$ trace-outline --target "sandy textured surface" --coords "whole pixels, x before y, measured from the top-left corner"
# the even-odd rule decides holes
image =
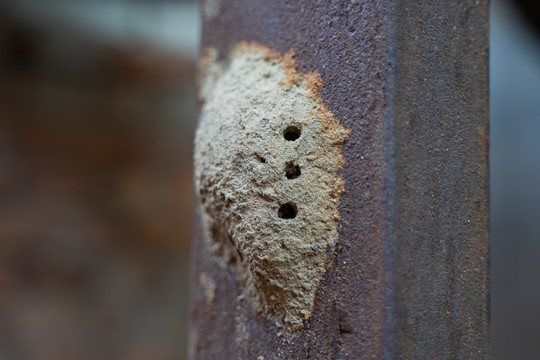
[[[246,285],[246,292],[258,311],[269,315],[292,331],[299,331],[311,314],[316,288],[329,263],[338,235],[336,228],[339,219],[338,204],[343,188],[343,180],[337,175],[343,164],[340,148],[348,133],[324,106],[318,94],[322,84],[317,75],[296,73],[293,53],[282,56],[258,45],[241,43],[232,51],[226,63],[218,62],[216,51],[208,50],[203,66],[203,80],[201,95],[204,102],[195,141],[195,181],[201,204],[205,234],[213,253],[226,266],[236,266]]]

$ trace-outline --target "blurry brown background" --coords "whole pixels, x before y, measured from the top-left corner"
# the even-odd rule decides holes
[[[189,246],[193,216],[191,149],[196,114],[195,73],[200,22],[197,2],[177,0],[0,0],[0,360],[84,360],[88,359],[163,360],[186,358]],[[534,6],[520,13],[516,3],[534,5],[534,1],[492,0],[491,53],[492,326],[494,359],[540,359],[540,96],[540,41],[523,15],[538,22]]]
[[[197,107],[194,87],[194,71],[199,21],[197,4],[193,2],[165,1],[71,1],[8,1],[0,3],[0,359],[72,360],[81,359],[184,359],[186,338],[188,260],[192,218],[191,146]]]

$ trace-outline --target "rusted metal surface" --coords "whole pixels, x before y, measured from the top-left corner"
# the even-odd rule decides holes
[[[439,1],[362,2],[354,1],[214,0],[206,2],[202,49],[215,46],[224,57],[232,46],[243,40],[260,43],[283,54],[294,48],[300,72],[319,71],[323,84],[322,97],[325,104],[352,134],[343,147],[345,191],[340,202],[339,238],[334,256],[334,265],[326,272],[317,292],[313,314],[302,333],[285,337],[272,321],[252,313],[249,303],[242,296],[242,285],[233,268],[222,270],[205,250],[199,233],[193,247],[192,288],[192,358],[200,359],[364,359],[490,359],[489,329],[488,146],[488,2],[483,0],[454,3]],[[211,287],[200,275],[204,273],[212,277]]]

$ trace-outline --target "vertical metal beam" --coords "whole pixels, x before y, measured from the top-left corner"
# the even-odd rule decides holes
[[[398,1],[392,11],[395,31],[395,71],[393,77],[394,138],[395,142],[393,203],[394,213],[392,238],[396,251],[394,270],[395,329],[400,332],[398,353],[405,358],[419,358],[432,354],[437,358],[457,358],[483,359],[489,356],[488,202],[488,8],[486,2],[470,1],[457,3],[438,1]]]
[[[332,259],[333,266],[327,269],[318,287],[312,315],[300,333],[290,333],[261,314],[255,314],[243,294],[244,285],[232,266],[224,269],[206,247],[199,231],[193,246],[191,355],[196,359],[490,359],[489,324],[488,149],[488,0],[471,0],[454,3],[441,0],[361,1],[329,0],[319,1],[205,0],[202,50],[211,47],[217,49],[223,58],[240,41],[254,42],[284,54],[294,49],[299,72],[319,72],[323,84],[321,95],[325,105],[351,134],[343,146],[345,191],[340,200],[339,236]]]

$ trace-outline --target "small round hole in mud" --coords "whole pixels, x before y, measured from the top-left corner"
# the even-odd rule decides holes
[[[301,174],[300,166],[296,164],[291,161],[292,162],[287,162],[285,168],[285,174],[288,180],[289,179],[294,179],[300,176]]]
[[[293,141],[297,140],[300,137],[301,133],[301,129],[297,126],[292,126],[289,126],[284,130],[283,135],[286,141]]]
[[[294,203],[290,202],[280,206],[278,210],[278,214],[279,218],[286,219],[292,219],[296,217],[298,211],[297,207]]]
[[[263,157],[258,154],[255,154],[255,159],[260,163],[266,163],[266,158]]]

